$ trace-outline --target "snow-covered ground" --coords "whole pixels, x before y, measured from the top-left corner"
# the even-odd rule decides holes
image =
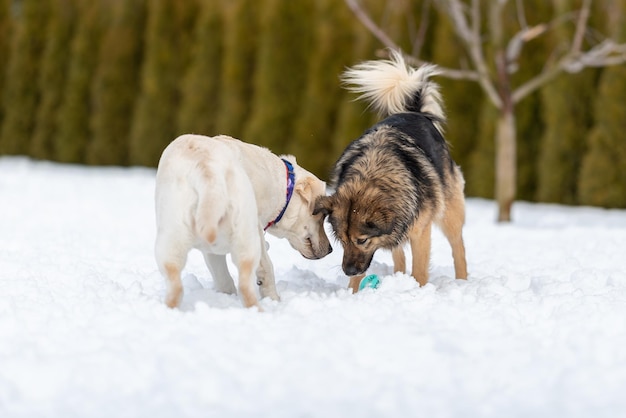
[[[212,281],[199,253],[192,253],[184,274],[185,292],[182,309],[173,311],[163,305],[164,282],[157,271],[152,252],[155,233],[153,207],[154,170],[135,168],[88,168],[0,157],[0,417],[151,417],[626,417],[626,211],[516,203],[513,224],[496,224],[494,202],[468,198],[465,236],[470,280],[454,281],[450,249],[440,233],[434,233],[430,284],[420,289],[408,275],[391,275],[391,254],[379,252],[373,270],[381,276],[381,287],[351,295],[341,269],[341,248],[334,242],[334,252],[323,260],[306,261],[283,241],[267,236],[282,302],[262,301],[265,312],[242,308],[239,298],[213,292]]]

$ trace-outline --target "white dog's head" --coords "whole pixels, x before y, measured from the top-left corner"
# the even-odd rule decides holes
[[[295,185],[293,194],[282,219],[271,227],[268,232],[280,238],[286,238],[292,247],[300,252],[302,256],[308,259],[319,259],[329,254],[332,248],[324,228],[324,216],[320,214],[312,215],[317,197],[326,195],[326,184],[308,171],[297,165],[294,157],[288,156],[289,161],[293,164],[295,175]]]

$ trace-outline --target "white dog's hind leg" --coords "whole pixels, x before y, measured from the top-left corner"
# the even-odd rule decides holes
[[[260,293],[262,297],[268,297],[279,302],[280,298],[276,289],[274,272],[272,263],[267,252],[264,236],[261,232],[261,257],[259,266],[257,270],[257,284],[260,289]]]
[[[254,287],[254,281],[257,265],[258,267],[258,259],[255,260],[254,257],[243,257],[235,261],[238,267],[239,273],[239,293],[245,307],[258,306],[258,301]]]
[[[259,266],[261,250],[260,245],[260,241],[256,239],[251,240],[247,237],[253,236],[257,233],[250,234],[249,231],[254,230],[243,225],[245,219],[239,219],[241,229],[234,238],[235,240],[232,253],[232,259],[237,267],[239,273],[238,282],[238,288],[240,297],[245,307],[258,306],[258,302],[255,285],[256,281],[256,272]]]
[[[176,308],[183,297],[183,285],[180,279],[180,274],[187,260],[187,256],[185,255],[172,256],[172,253],[166,255],[158,249],[158,244],[157,246],[157,263],[162,274],[165,278],[165,284],[167,288],[165,299],[165,303],[171,308]]]
[[[214,287],[216,291],[228,294],[236,294],[236,287],[228,269],[225,255],[220,255],[208,253],[204,253],[204,258],[214,280]]]
[[[157,263],[160,271],[166,280],[167,293],[165,301],[168,307],[173,308],[178,307],[182,299],[183,292],[183,288],[181,280],[181,272],[186,263],[189,247],[179,242],[175,242],[169,237],[165,238],[163,234],[158,234],[155,247],[155,254]]]
[[[173,308],[178,307],[182,299],[183,289],[180,275],[181,271],[177,265],[170,263],[166,263],[164,266],[165,272],[168,282],[167,281],[168,288],[165,302],[168,307]]]

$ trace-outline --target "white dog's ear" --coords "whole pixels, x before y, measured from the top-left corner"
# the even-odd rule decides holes
[[[295,188],[295,192],[299,194],[305,201],[310,207],[313,199],[313,193],[314,179],[309,177],[305,177],[304,179],[297,181]]]

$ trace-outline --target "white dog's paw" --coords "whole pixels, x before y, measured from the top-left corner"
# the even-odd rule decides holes
[[[166,296],[165,302],[168,307],[173,309],[179,307],[183,295],[182,288],[178,288],[171,290],[169,290]]]

